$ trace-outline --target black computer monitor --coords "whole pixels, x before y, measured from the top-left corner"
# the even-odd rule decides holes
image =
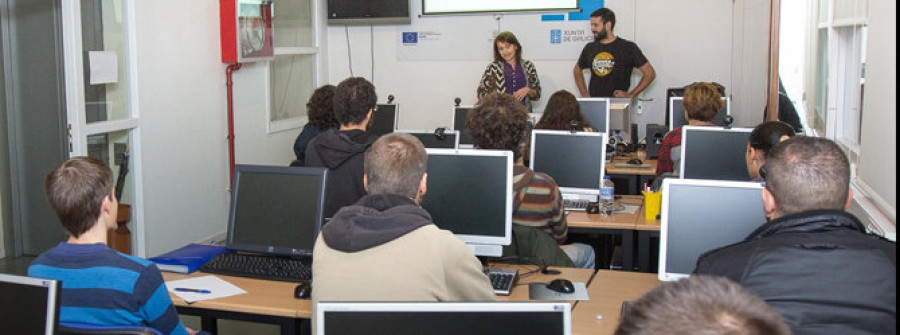
[[[323,168],[246,165],[235,166],[228,230],[227,249],[232,250],[288,256],[311,256],[314,243],[322,223],[323,209],[327,170]]]
[[[719,127],[695,126],[683,126],[682,131],[680,170],[679,174],[680,178],[693,179],[703,179],[745,181],[750,180],[746,165],[746,149],[752,128],[738,128],[726,129]]]
[[[694,270],[699,256],[708,251],[742,241],[752,232],[766,222],[761,196],[762,184],[753,182],[713,181],[709,180],[674,179],[669,178],[664,180],[662,190],[659,269],[659,279],[664,281],[675,280],[686,277]]]
[[[685,107],[683,97],[669,97],[669,114],[666,120],[669,126],[670,131],[689,124],[685,116]],[[725,107],[719,111],[711,121],[714,125],[724,126],[724,117],[731,114],[731,101],[729,97],[722,97],[722,99],[725,103]]]
[[[398,105],[394,104],[378,104],[373,112],[372,120],[370,125],[368,131],[379,136],[393,132],[397,127],[399,116]]]
[[[460,134],[459,140],[459,144],[465,147],[471,148],[473,144],[473,141],[466,128],[466,124],[468,119],[468,114],[475,108],[472,106],[457,106],[454,107],[452,123],[452,129],[458,131]]]
[[[531,135],[530,166],[533,171],[545,173],[553,177],[560,189],[561,193],[568,194],[574,193],[581,194],[599,195],[599,189],[605,173],[605,161],[607,137],[607,133],[561,131],[553,130],[533,130]]]
[[[551,302],[351,302],[347,303],[329,302],[322,302],[317,305],[315,318],[317,322],[316,335],[358,335],[367,334],[416,335],[420,334],[441,335],[456,335],[461,334],[476,335],[520,334],[571,335],[571,308],[569,303]]]
[[[493,256],[501,256],[503,245],[509,245],[511,241],[513,155],[511,151],[463,149],[458,150],[444,149],[426,149],[428,154],[427,171],[428,175],[427,190],[421,205],[431,216],[434,222],[439,228],[451,231],[471,248],[476,255]]]
[[[440,135],[437,131],[397,129],[394,133],[407,133],[419,139],[423,144],[425,148],[455,149],[458,148],[459,132],[454,130],[445,130]]]
[[[0,274],[0,333],[9,334],[37,334],[54,335],[58,321],[60,282],[55,280],[6,274]]]
[[[577,98],[580,107],[580,111],[589,124],[599,132],[604,132],[608,133],[610,114],[610,102],[609,98]]]

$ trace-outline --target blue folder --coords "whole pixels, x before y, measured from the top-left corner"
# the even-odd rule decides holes
[[[148,259],[154,262],[161,271],[175,272],[180,273],[189,273],[194,272],[217,255],[225,251],[225,246],[221,246],[192,243],[180,248]]]

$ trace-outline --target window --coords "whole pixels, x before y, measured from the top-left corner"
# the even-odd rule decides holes
[[[269,109],[268,132],[272,133],[297,128],[307,120],[305,103],[316,87],[318,80],[317,70],[318,66],[318,23],[313,14],[317,12],[316,7],[317,2],[311,1],[289,0],[291,1],[279,1],[274,8],[274,30],[275,58],[269,64],[268,78],[269,92]]]

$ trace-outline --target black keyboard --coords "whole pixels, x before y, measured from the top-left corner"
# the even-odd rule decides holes
[[[294,258],[233,253],[221,253],[200,268],[202,272],[279,281],[298,282],[311,282],[311,258]]]
[[[518,270],[514,268],[504,268],[491,267],[487,268],[484,268],[484,272],[488,277],[494,290],[495,294],[502,295],[509,295],[517,280]]]

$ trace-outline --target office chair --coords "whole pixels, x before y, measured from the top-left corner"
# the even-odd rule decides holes
[[[96,325],[76,323],[60,323],[57,329],[57,334],[62,335],[163,335],[162,333],[150,327],[138,326],[118,326]]]

